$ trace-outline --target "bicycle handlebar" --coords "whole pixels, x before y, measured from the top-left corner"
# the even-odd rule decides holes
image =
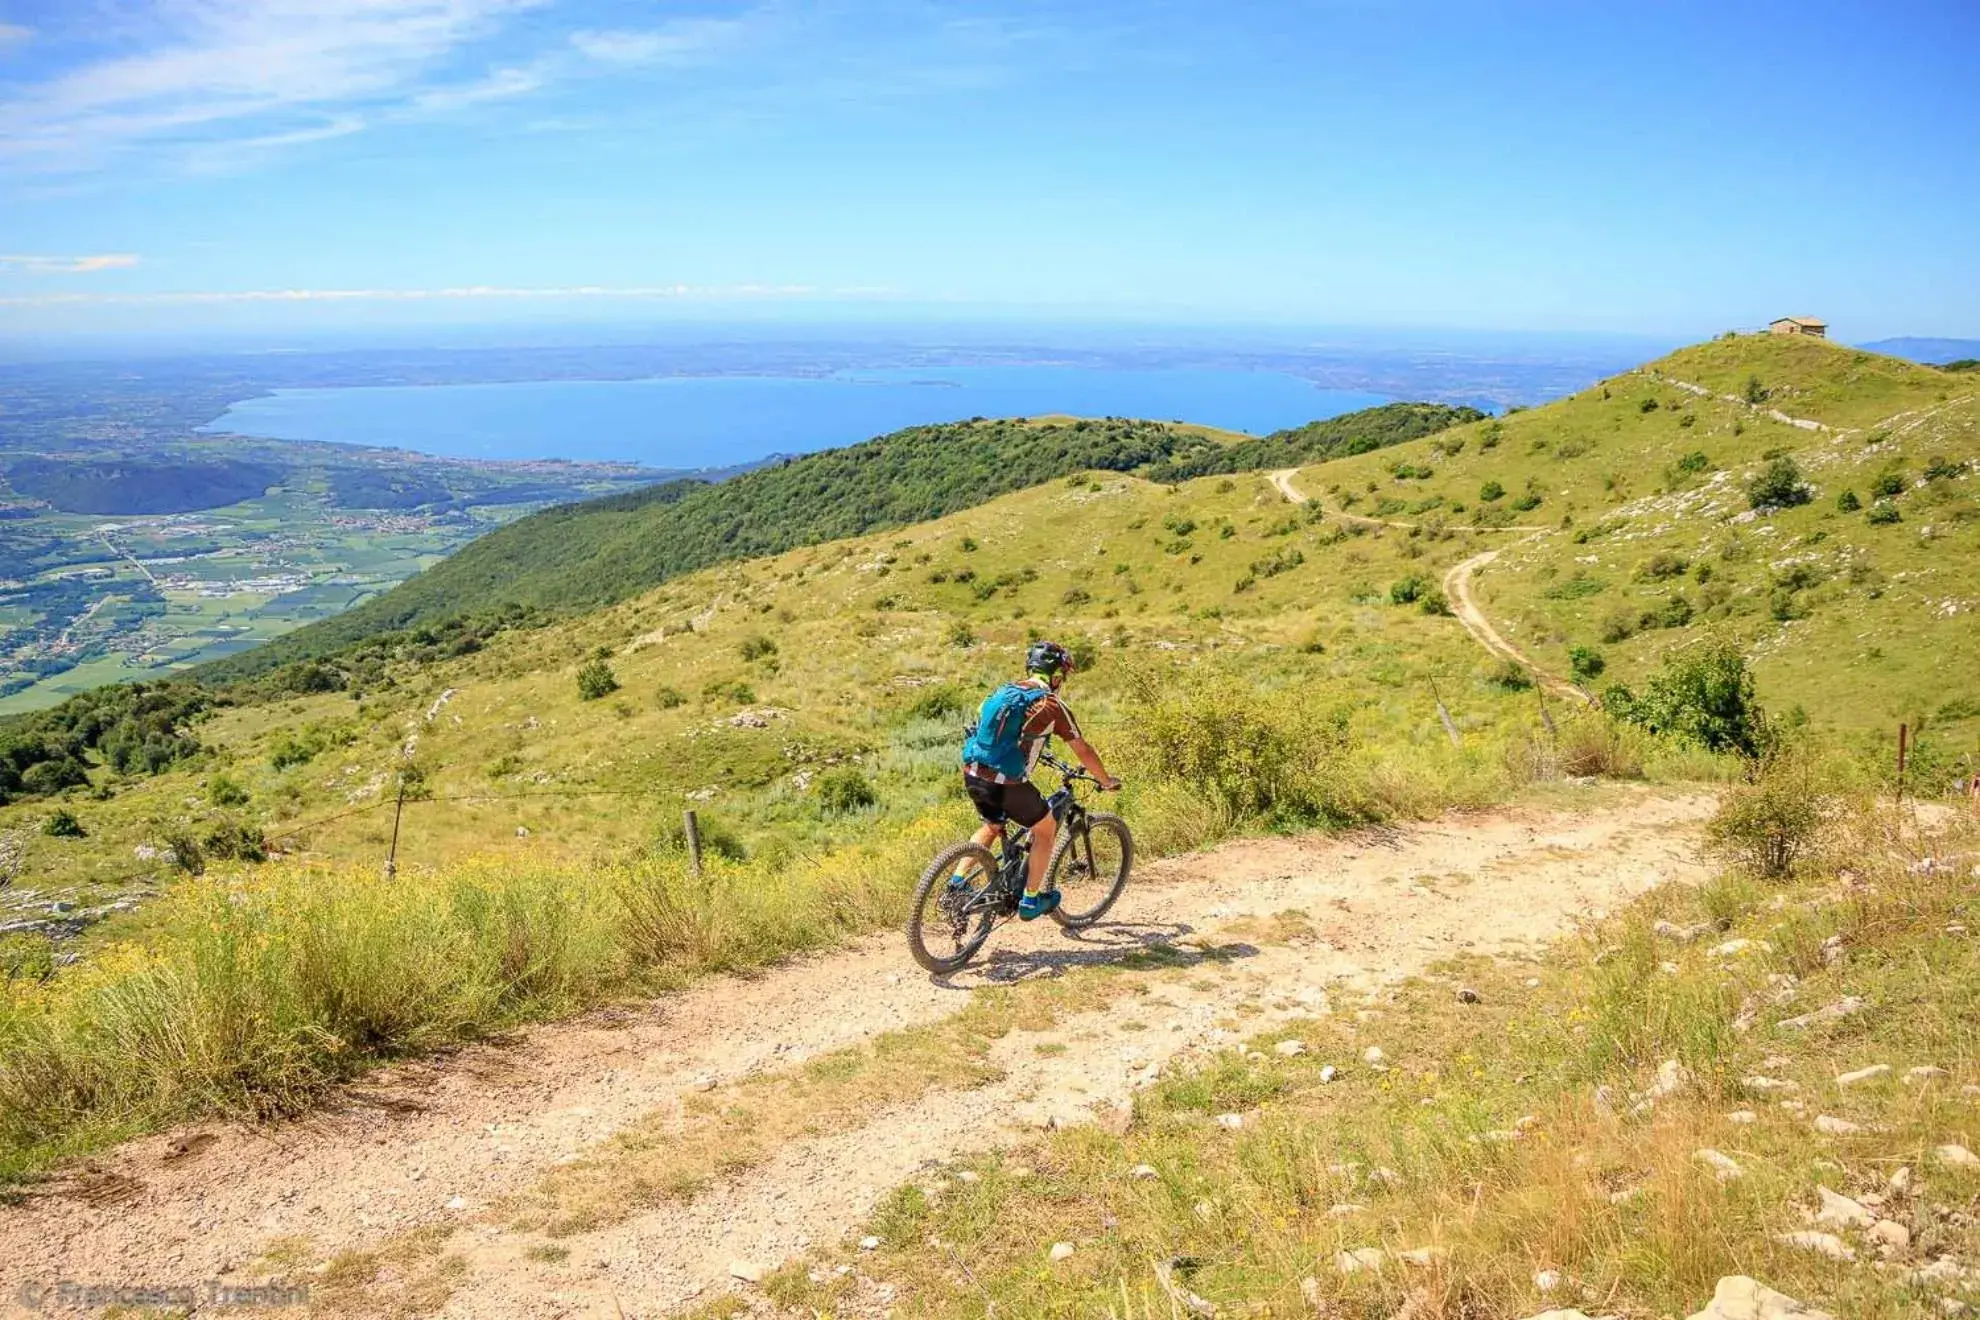
[[[1049,753],[1042,753],[1040,757],[1041,762],[1060,773],[1067,781],[1083,780],[1094,784],[1104,792],[1106,787],[1100,784],[1099,780],[1083,767],[1072,765]]]

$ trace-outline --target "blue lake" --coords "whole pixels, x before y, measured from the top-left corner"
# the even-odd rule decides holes
[[[1229,370],[1119,370],[1041,365],[870,370],[818,377],[711,376],[622,381],[561,381],[435,386],[289,389],[236,404],[203,430],[276,438],[392,447],[454,458],[620,460],[660,468],[719,467],[779,453],[796,453],[853,443],[902,427],[976,417],[1028,417],[1057,413],[1181,420],[1260,434],[1388,401],[1374,394],[1320,388],[1287,374]]]

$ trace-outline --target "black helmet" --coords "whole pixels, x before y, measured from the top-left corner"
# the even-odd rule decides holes
[[[1041,640],[1032,643],[1027,652],[1026,669],[1028,673],[1037,674],[1053,677],[1073,672],[1076,667],[1072,654],[1063,646],[1055,642]]]

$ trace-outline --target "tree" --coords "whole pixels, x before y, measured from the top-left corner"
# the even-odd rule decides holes
[[[1812,492],[1805,483],[1800,469],[1791,457],[1783,455],[1775,458],[1747,485],[1750,506],[1756,510],[1780,509],[1808,503],[1812,498]]]
[[[609,664],[603,659],[594,658],[579,669],[577,675],[577,685],[580,698],[587,701],[600,699],[619,689],[619,684]]]

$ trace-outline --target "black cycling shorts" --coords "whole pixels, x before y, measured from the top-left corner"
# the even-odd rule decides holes
[[[1001,783],[965,774],[964,781],[967,794],[985,822],[994,825],[1001,825],[1008,819],[1026,827],[1033,827],[1048,814],[1047,804],[1037,788],[1028,781]]]

